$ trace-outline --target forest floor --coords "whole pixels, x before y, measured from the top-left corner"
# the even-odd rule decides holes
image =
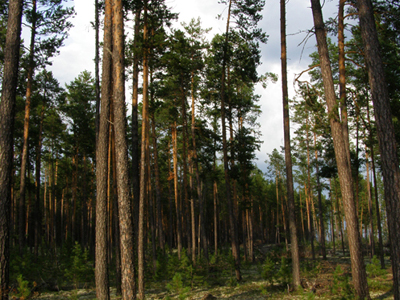
[[[351,284],[350,259],[347,251],[346,255],[337,252],[335,256],[329,255],[325,261],[319,258],[314,261],[307,257],[302,256],[301,263],[302,268],[301,277],[302,288],[294,292],[286,282],[290,282],[288,271],[279,266],[273,270],[273,282],[265,280],[265,265],[263,255],[268,249],[268,245],[258,247],[259,263],[251,263],[243,262],[241,270],[243,280],[238,284],[234,278],[234,274],[232,270],[224,272],[211,267],[206,279],[200,280],[188,279],[184,283],[180,276],[177,281],[174,275],[174,280],[153,280],[146,283],[146,299],[252,299],[356,299]],[[365,259],[371,299],[393,299],[392,286],[392,275],[389,258],[385,258],[386,269],[381,270],[377,260]],[[70,299],[97,299],[94,287],[86,288],[62,290],[55,292],[46,292],[38,293],[32,298],[53,300]],[[111,299],[121,299],[116,293],[115,288],[111,288]]]

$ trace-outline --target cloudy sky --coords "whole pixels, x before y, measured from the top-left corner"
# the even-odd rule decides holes
[[[56,77],[62,84],[71,82],[81,71],[88,70],[94,74],[94,31],[91,26],[94,19],[94,0],[74,0],[76,15],[73,20],[74,26],[70,31],[70,35],[59,55],[53,59],[53,65],[51,69]],[[315,39],[313,35],[306,44],[299,45],[306,36],[308,31],[312,28],[312,16],[309,0],[288,0],[287,5],[287,29],[289,98],[293,98],[295,94],[293,87],[294,76],[306,68],[310,62],[309,54],[315,51]],[[264,162],[267,158],[267,153],[271,153],[274,148],[280,149],[283,144],[283,133],[281,85],[279,80],[276,84],[269,84],[265,90],[259,85],[256,90],[257,94],[261,95],[260,103],[262,111],[259,121],[261,123],[262,139],[263,143],[260,150],[257,154],[257,164],[264,172],[267,166]],[[226,19],[216,20],[218,14],[226,15],[227,8],[216,0],[166,0],[167,7],[172,7],[172,11],[180,13],[179,20],[175,26],[179,27],[180,22],[189,22],[193,18],[201,17],[202,28],[212,28],[211,34],[224,33]],[[267,0],[263,13],[263,19],[259,25],[269,36],[268,43],[262,46],[262,64],[258,70],[260,75],[266,72],[274,72],[280,76],[280,0]],[[328,0],[324,5],[324,18],[334,17],[337,10],[337,1]],[[130,98],[127,94],[127,102]]]

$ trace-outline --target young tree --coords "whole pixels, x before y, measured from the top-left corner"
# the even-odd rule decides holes
[[[0,105],[0,271],[0,300],[7,300],[9,295],[9,266],[10,218],[12,165],[13,157],[13,138],[14,126],[16,95],[18,72],[21,27],[22,9],[22,0],[9,0],[6,40],[4,54],[4,66],[2,86],[2,95]]]
[[[357,295],[361,300],[369,297],[368,287],[366,273],[361,248],[361,240],[358,229],[358,218],[354,199],[351,168],[351,163],[348,159],[346,144],[343,138],[341,121],[338,112],[336,97],[335,93],[326,37],[325,27],[323,21],[321,5],[319,0],[311,0],[312,10],[314,21],[315,31],[321,64],[321,71],[323,80],[325,96],[328,108],[328,113],[331,130],[334,146],[335,154],[339,176],[342,195],[345,211],[348,236],[350,250],[353,282]]]

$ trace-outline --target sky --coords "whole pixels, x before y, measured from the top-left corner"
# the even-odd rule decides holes
[[[62,85],[70,82],[79,75],[82,71],[87,70],[94,74],[94,54],[95,50],[94,31],[91,25],[94,19],[94,1],[90,0],[74,0],[76,15],[72,21],[74,25],[58,56],[52,59],[52,65],[50,69]],[[309,0],[288,0],[287,5],[287,46],[289,99],[295,98],[294,80],[295,76],[307,68],[310,63],[309,54],[315,51],[315,37],[311,36],[306,44],[302,43],[313,26],[312,14]],[[256,94],[261,96],[259,103],[261,107],[262,113],[258,120],[261,125],[261,149],[256,154],[257,158],[256,163],[261,170],[266,171],[267,165],[265,161],[274,148],[280,149],[283,144],[283,115],[281,85],[281,80],[274,84],[270,83],[265,90],[259,84],[256,88]],[[203,28],[212,28],[210,38],[215,34],[225,32],[227,7],[222,4],[218,4],[218,0],[166,0],[166,5],[171,8],[173,12],[179,13],[179,19],[174,26],[179,28],[181,22],[189,23],[192,18],[201,18]],[[277,73],[280,80],[280,0],[267,0],[262,14],[263,18],[258,25],[269,35],[267,44],[261,44],[261,64],[258,69],[259,75],[269,72]],[[336,15],[338,1],[327,0],[323,4],[323,11],[325,20]],[[215,17],[219,14],[224,16],[219,20]],[[127,94],[127,102],[131,97]],[[131,30],[126,28],[127,33]]]

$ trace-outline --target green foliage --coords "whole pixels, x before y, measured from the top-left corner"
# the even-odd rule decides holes
[[[274,260],[269,256],[268,256],[262,266],[262,270],[261,274],[263,279],[267,280],[267,281],[271,286],[276,276],[276,264]]]
[[[70,265],[64,270],[65,277],[75,284],[76,286],[80,283],[84,283],[92,281],[94,274],[94,270],[89,260],[89,254],[88,250],[83,250],[78,242],[75,242],[75,246],[73,247],[71,261]]]
[[[337,267],[333,275],[333,282],[330,288],[331,289],[331,293],[334,298],[332,299],[338,299],[343,300],[350,299],[354,299],[355,295],[354,294],[354,290],[350,283],[350,280],[348,274],[344,273],[340,266],[337,266]]]
[[[186,286],[185,285],[185,281],[184,277],[181,272],[176,272],[171,282],[167,284],[167,289],[171,292],[180,294],[179,295],[179,299],[184,299],[187,297],[187,293],[190,291],[190,287]]]
[[[387,271],[385,269],[381,269],[380,262],[376,255],[374,255],[371,261],[371,263],[366,266],[366,269],[368,276],[373,278],[385,275],[387,274]]]
[[[292,279],[292,273],[290,264],[288,260],[283,256],[281,258],[281,263],[280,268],[277,273],[276,275],[277,281],[285,285],[291,283]]]
[[[28,281],[24,280],[22,274],[19,274],[17,278],[17,282],[16,293],[12,296],[15,296],[19,298],[20,299],[25,299],[30,295],[31,291],[30,283]],[[35,282],[34,285],[36,284]]]

